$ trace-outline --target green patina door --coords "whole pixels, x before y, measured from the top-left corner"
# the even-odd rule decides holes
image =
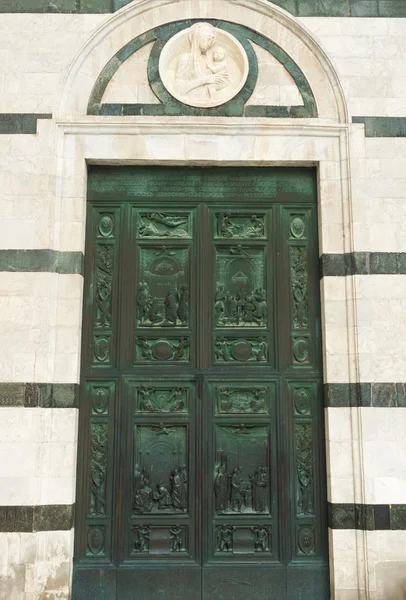
[[[78,492],[73,600],[177,600],[245,600],[248,594],[254,600],[325,600],[329,597],[327,560],[317,220],[316,173],[311,169],[256,168],[94,167],[89,172],[83,335]]]

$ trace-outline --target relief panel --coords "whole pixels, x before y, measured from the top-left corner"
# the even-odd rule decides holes
[[[236,425],[224,426],[217,424],[215,428],[215,463],[213,477],[213,482],[215,501],[215,511],[217,515],[226,514],[269,514],[270,508],[270,482],[268,461],[270,453],[269,448],[269,427],[265,425]]]
[[[243,385],[228,385],[224,384],[215,386],[215,396],[216,400],[215,407],[216,415],[235,414],[269,415],[271,397],[274,398],[274,389],[258,382],[258,385],[251,386]]]
[[[216,363],[232,362],[237,363],[266,363],[269,359],[269,349],[268,338],[264,336],[253,338],[232,338],[221,336],[214,338],[214,357]]]
[[[181,385],[173,386],[160,386],[141,385],[135,387],[134,391],[136,398],[136,413],[166,413],[170,414],[177,413],[188,413],[189,409],[189,388]]]
[[[215,237],[224,239],[237,238],[262,239],[266,238],[266,214],[254,214],[248,215],[234,214],[231,212],[224,212],[222,213],[215,213],[214,217],[215,221]]]
[[[169,248],[165,246],[158,247],[143,247],[139,248],[140,258],[140,280],[136,294],[137,327],[188,327],[189,320],[189,248]]]
[[[147,558],[154,555],[158,557],[168,555],[181,556],[188,552],[188,527],[184,525],[155,526],[143,524],[133,526],[132,531],[132,542],[131,557],[138,559]]]
[[[261,555],[272,555],[272,529],[271,525],[258,525],[242,527],[236,526],[229,524],[224,524],[216,527],[215,534],[215,554],[220,556],[229,554],[238,555],[252,555],[253,558],[256,554],[259,560]]]
[[[234,247],[216,247],[216,285],[214,297],[214,317],[216,327],[266,327],[268,314],[265,271],[265,257],[263,248],[244,247],[240,245]]]
[[[175,362],[184,363],[189,362],[190,356],[190,337],[169,338],[163,337],[150,339],[144,336],[140,336],[135,339],[136,350],[135,351],[135,360],[138,362]]]
[[[170,213],[158,211],[140,211],[137,216],[137,238],[163,238],[190,239],[192,236],[192,218],[190,213],[178,212],[172,212]]]
[[[134,425],[134,456],[135,466],[133,478],[133,515],[151,514],[186,513],[188,505],[187,431],[187,426],[160,423],[155,425]]]

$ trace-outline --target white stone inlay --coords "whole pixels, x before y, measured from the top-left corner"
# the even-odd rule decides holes
[[[249,70],[248,57],[241,43],[233,36],[225,31],[215,28],[209,23],[199,22],[173,36],[165,45],[160,56],[159,71],[162,82],[168,91],[177,99],[190,106],[207,108],[221,105],[233,98],[241,91],[247,79]]]

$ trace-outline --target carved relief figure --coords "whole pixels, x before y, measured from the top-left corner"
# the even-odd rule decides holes
[[[149,412],[154,412],[158,410],[153,403],[151,399],[155,393],[155,388],[148,388],[141,386],[137,392],[143,396],[140,402],[140,407],[142,411]]]
[[[178,468],[175,468],[172,474],[171,479],[171,485],[172,489],[171,493],[172,503],[174,508],[179,509],[181,508],[181,478],[180,473]]]
[[[254,476],[252,477],[253,491],[253,508],[255,512],[266,512],[268,508],[267,505],[267,492],[268,480],[267,471],[266,467],[257,467]]]
[[[182,510],[186,510],[188,503],[188,475],[186,465],[181,465],[180,468],[181,485],[180,488],[180,507]]]
[[[154,499],[158,502],[158,509],[162,510],[167,509],[172,507],[172,499],[170,493],[163,483],[159,483],[157,487],[158,492],[154,495]]]
[[[175,290],[169,290],[166,297],[164,301],[165,311],[165,318],[168,323],[176,324],[177,319],[178,307],[178,296]]]
[[[221,552],[225,552],[232,551],[233,543],[233,532],[235,528],[232,526],[226,525],[222,525],[217,528],[217,549]]]
[[[252,528],[252,530],[255,534],[256,538],[254,544],[254,548],[255,552],[268,552],[270,549],[270,543],[269,541],[271,533],[269,528],[261,525]]]
[[[186,285],[182,284],[178,295],[178,304],[177,315],[182,324],[182,325],[186,325],[188,320],[188,313],[189,293]]]
[[[134,512],[139,513],[151,512],[153,505],[152,490],[149,484],[150,482],[149,476],[145,468],[144,468],[135,485],[134,494],[133,508]]]
[[[241,512],[242,508],[243,500],[243,480],[241,474],[243,468],[239,467],[235,468],[231,477],[231,509],[237,512]]]
[[[180,552],[184,550],[183,545],[183,530],[184,528],[180,526],[173,526],[170,531],[171,535],[171,552]]]
[[[149,541],[150,531],[148,527],[144,526],[137,526],[134,530],[135,541],[134,544],[134,549],[136,553],[147,552],[149,549]]]
[[[215,493],[216,501],[216,511],[225,511],[228,506],[228,486],[227,475],[223,466],[220,466],[217,473],[214,484]]]
[[[141,237],[177,237],[179,238],[188,237],[188,231],[182,226],[187,225],[188,221],[187,217],[174,217],[157,211],[147,215],[143,215],[138,226],[138,235]]]
[[[178,94],[188,100],[203,103],[215,100],[219,91],[229,85],[229,77],[227,69],[224,63],[226,57],[219,54],[220,60],[213,62],[213,56],[209,52],[215,43],[216,33],[215,29],[208,23],[197,23],[189,29],[189,35],[190,51],[179,56],[175,78],[175,89]]]

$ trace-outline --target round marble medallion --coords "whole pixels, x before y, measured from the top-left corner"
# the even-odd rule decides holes
[[[159,72],[162,82],[171,95],[183,103],[195,107],[209,108],[222,105],[237,95],[243,87],[247,79],[249,71],[249,64],[247,55],[241,43],[231,34],[204,22],[198,22],[188,29],[181,31],[168,40],[161,53],[159,64]]]

